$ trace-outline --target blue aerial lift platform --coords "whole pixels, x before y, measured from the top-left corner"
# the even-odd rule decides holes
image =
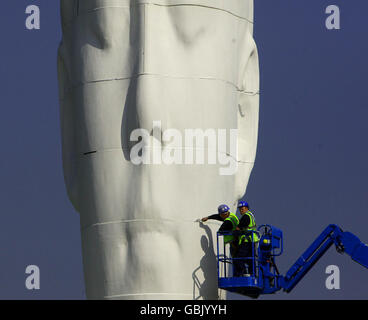
[[[231,256],[227,254],[227,247],[223,240],[223,236],[233,234],[232,232],[217,232],[217,258],[218,280],[218,287],[228,291],[241,294],[255,298],[263,294],[271,294],[281,290],[289,293],[333,244],[339,253],[345,253],[351,256],[352,260],[368,268],[368,246],[360,241],[358,237],[351,233],[342,231],[342,229],[336,225],[330,223],[316,239],[288,270],[285,275],[281,275],[278,270],[275,262],[275,258],[283,253],[283,235],[281,230],[271,225],[262,225],[255,231],[247,232],[247,237],[256,231],[260,239],[258,243],[252,245],[252,254],[247,257]],[[234,267],[241,265],[246,269],[248,264],[253,264],[252,272],[236,276],[234,276]],[[239,231],[237,233],[236,237],[240,236]]]

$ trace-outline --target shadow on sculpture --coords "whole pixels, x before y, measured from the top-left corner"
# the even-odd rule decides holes
[[[130,6],[130,13],[129,42],[131,47],[134,47],[134,43],[138,43],[137,49],[131,49],[129,59],[134,68],[130,71],[131,75],[125,101],[123,112],[121,128],[121,144],[125,160],[130,162],[130,151],[134,144],[139,143],[130,141],[130,135],[132,131],[140,127],[140,122],[138,116],[138,95],[143,93],[139,92],[139,82],[138,84],[140,65],[140,58],[139,54],[141,46],[141,33],[139,29],[141,25],[141,17],[138,9],[134,6]]]
[[[122,120],[121,131],[121,144],[124,157],[126,161],[130,161],[130,151],[134,144],[139,142],[133,143],[130,139],[130,135],[133,130],[139,128],[139,121],[137,113],[137,87],[138,87],[137,83],[138,77],[136,76],[130,80],[129,86],[124,107]],[[138,65],[136,64],[133,71],[134,74],[137,73]]]
[[[205,230],[207,236],[203,235],[200,240],[202,249],[204,253],[204,255],[200,261],[200,265],[194,270],[192,274],[193,284],[193,299],[198,300],[201,298],[205,300],[213,300],[218,299],[217,280],[217,267],[216,256],[214,250],[214,246],[212,234],[210,228],[202,223],[200,223],[200,227]],[[202,271],[204,279],[202,283],[200,281],[197,275],[198,271]]]

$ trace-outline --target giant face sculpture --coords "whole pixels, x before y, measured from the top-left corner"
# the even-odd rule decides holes
[[[253,0],[61,0],[63,37],[58,57],[64,175],[69,198],[80,215],[83,259],[87,298],[150,299],[217,299],[216,262],[213,249],[217,224],[201,225],[195,219],[213,213],[219,203],[227,203],[234,211],[237,200],[244,195],[255,157],[258,125],[259,83],[258,58],[253,36]],[[158,151],[161,155],[169,148],[181,160],[168,163],[153,161],[142,164],[132,152],[138,144],[144,145],[149,152]],[[188,128],[217,134],[226,129],[228,143],[222,144],[204,139],[204,143],[188,144],[184,138]],[[214,150],[217,161],[190,161],[183,155],[207,155]],[[231,129],[237,129],[235,154],[229,139]],[[150,137],[131,138],[136,129],[144,130]],[[175,134],[182,134],[183,140],[173,138]]]

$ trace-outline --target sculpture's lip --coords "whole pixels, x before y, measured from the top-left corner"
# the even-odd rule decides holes
[[[174,299],[185,300],[189,299],[189,300],[193,299],[193,293],[171,293],[163,292],[157,293],[145,292],[143,293],[128,293],[109,295],[103,297],[103,299],[113,300],[114,299],[123,299],[132,300],[137,299],[139,300],[144,299],[153,300],[160,299],[158,300],[167,299]]]
[[[174,74],[175,73],[170,74],[146,72],[135,73],[122,75],[117,75],[104,78],[87,78],[74,83],[69,87],[65,89],[64,95],[65,95],[79,88],[87,86],[96,84],[116,81],[118,82],[141,78],[142,77],[165,78],[173,80],[182,80],[205,81],[215,81],[229,85],[239,92],[251,96],[260,94],[259,90],[254,91],[250,91],[246,90],[234,81],[230,79],[222,78],[211,75],[200,74],[196,75]]]
[[[179,224],[186,223],[199,223],[198,219],[184,219],[162,218],[143,218],[141,219],[123,219],[108,221],[98,222],[83,226],[81,228],[82,231],[88,229],[107,225],[118,224],[140,223],[150,223],[154,222],[161,223],[172,223],[176,224],[181,223]],[[211,224],[219,226],[219,223],[215,221],[208,221],[207,220],[206,225]]]

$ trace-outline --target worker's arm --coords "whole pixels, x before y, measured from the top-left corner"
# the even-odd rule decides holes
[[[233,228],[232,222],[228,220],[227,220],[225,221],[224,221],[222,225],[220,227],[218,231],[220,232],[223,231],[231,231]]]
[[[249,216],[245,214],[246,215],[243,215],[239,222],[238,227],[240,230],[245,229],[249,226],[250,222],[251,222]]]
[[[223,220],[220,215],[221,214],[215,214],[211,215],[207,217],[202,218],[201,221],[204,222],[211,219],[214,220],[223,221]]]

